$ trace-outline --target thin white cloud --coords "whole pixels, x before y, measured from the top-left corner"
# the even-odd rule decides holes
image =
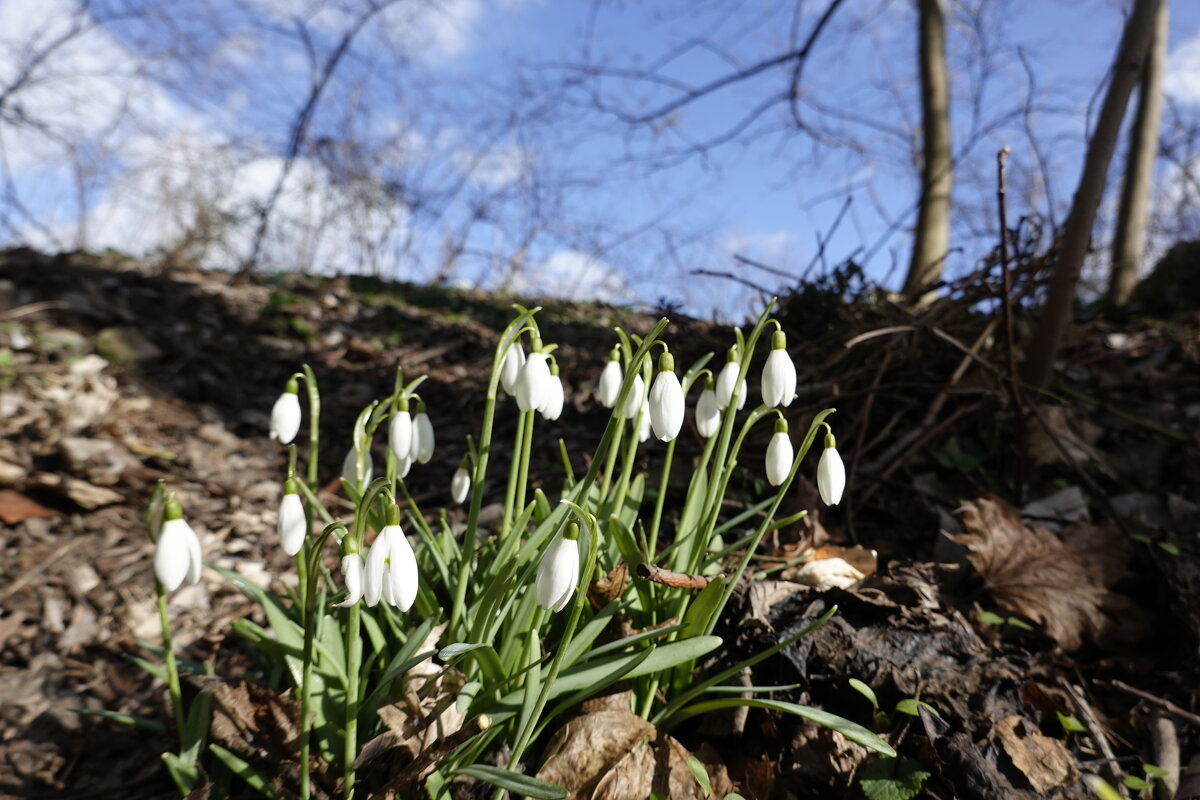
[[[526,294],[545,296],[574,301],[596,300],[610,302],[626,302],[633,298],[625,277],[620,270],[593,256],[577,250],[559,250],[537,266],[516,276],[510,286],[513,291]]]
[[[1168,55],[1164,83],[1164,92],[1179,103],[1200,104],[1200,32],[1180,43]]]

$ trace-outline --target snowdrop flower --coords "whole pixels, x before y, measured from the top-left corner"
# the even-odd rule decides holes
[[[638,412],[644,404],[645,396],[645,383],[640,373],[634,376],[634,378],[630,392],[623,406],[623,414],[626,418],[631,420],[635,418]]]
[[[543,418],[549,421],[557,420],[561,415],[565,401],[565,391],[559,373],[559,368],[556,362],[550,364],[550,380],[548,386],[548,398],[545,406],[541,411]]]
[[[519,341],[514,341],[508,349],[501,368],[501,383],[503,390],[511,396],[515,395],[519,374],[526,361],[525,354]]]
[[[467,460],[465,456],[452,478],[451,487],[451,494],[454,502],[461,505],[466,499],[471,487],[471,477],[469,472]]]
[[[736,386],[738,393],[738,411],[744,407],[747,390],[747,382],[744,378],[738,387],[737,380],[740,371],[740,365],[738,359],[737,347],[729,348],[726,363],[718,376],[716,383],[716,397],[720,410],[729,406]]]
[[[785,419],[781,418],[775,422],[775,432],[771,439],[766,452],[765,469],[768,482],[773,486],[779,486],[786,480],[791,470],[794,454],[793,447],[788,432],[788,425]]]
[[[772,339],[772,348],[762,371],[761,388],[764,404],[768,407],[789,406],[795,396],[797,376],[796,369],[786,350],[786,336],[782,330],[775,330]]]
[[[363,584],[364,562],[362,557],[357,551],[344,556],[340,564],[348,594],[344,601],[334,604],[335,607],[350,607],[359,602],[363,596]]]
[[[578,536],[580,527],[575,523],[571,523],[565,534],[548,548],[539,566],[535,587],[535,600],[542,608],[556,612],[562,610],[567,606],[574,594],[579,582],[580,572]]]
[[[290,444],[295,438],[299,430],[301,422],[301,409],[298,394],[298,385],[295,378],[291,378],[285,385],[285,389],[275,402],[271,411],[270,428],[270,439],[278,440],[285,445]]]
[[[823,502],[828,505],[837,505],[840,501],[844,490],[846,478],[843,462],[836,448],[836,443],[833,433],[828,433],[825,438],[825,446],[817,468],[817,481],[819,493]]]
[[[649,401],[649,416],[655,436],[665,442],[670,441],[677,437],[683,423],[685,401],[682,387],[674,371],[674,359],[669,352],[664,352],[659,361],[659,371],[650,390]]]
[[[295,480],[290,478],[284,483],[284,494],[280,504],[278,517],[277,530],[282,548],[287,555],[294,556],[302,550],[309,526]]]
[[[533,347],[518,375],[516,389],[516,396],[519,409],[524,413],[531,410],[544,411],[551,398],[551,375],[546,354],[540,351],[540,342],[535,340]]]
[[[651,432],[651,425],[649,405],[648,400],[643,402],[638,424],[638,439],[639,443],[644,443],[649,439]]]
[[[720,427],[720,410],[717,399],[712,378],[708,377],[697,404],[696,413],[696,427],[702,437],[709,438],[716,434]]]
[[[614,347],[610,354],[609,359],[602,371],[597,390],[597,397],[602,406],[610,409],[616,404],[622,381],[623,375],[620,365],[620,352],[618,347]]]
[[[175,591],[185,580],[190,584],[198,583],[201,575],[202,557],[198,537],[190,526],[183,518],[181,506],[172,496],[166,502],[164,508],[164,519],[156,544],[154,567],[157,579],[167,591]]]
[[[418,462],[424,464],[431,460],[435,447],[435,433],[424,402],[418,400],[417,413],[413,420],[411,455]]]
[[[361,475],[358,470],[358,460],[359,452],[357,446],[353,446],[344,459],[342,467],[342,479],[355,488],[360,490],[371,482],[373,475],[373,459],[369,450],[363,454],[363,470]]]
[[[389,510],[389,518],[395,520],[384,526],[369,549],[365,564],[363,596],[368,606],[374,607],[382,599],[403,611],[408,611],[414,602],[418,586],[417,566],[414,553],[398,522],[398,511],[393,505]]]
[[[389,446],[398,461],[412,458],[414,433],[413,421],[409,412],[407,398],[401,397],[392,411],[389,424]]]

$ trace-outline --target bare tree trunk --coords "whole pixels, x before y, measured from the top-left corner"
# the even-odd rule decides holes
[[[1130,95],[1137,82],[1150,47],[1159,0],[1135,0],[1120,42],[1110,81],[1095,129],[1089,143],[1081,176],[1059,245],[1059,254],[1040,321],[1033,339],[1037,346],[1028,349],[1029,357],[1025,364],[1024,377],[1029,384],[1039,388],[1047,383],[1064,332],[1071,318],[1076,286],[1106,182],[1107,174]]]
[[[1168,31],[1169,0],[1160,0],[1151,49],[1141,77],[1138,106],[1132,131],[1113,245],[1108,298],[1116,306],[1127,305],[1137,283],[1144,255],[1148,204],[1158,146],[1161,117],[1163,72]]]
[[[949,245],[951,192],[953,179],[943,0],[919,0],[919,51],[923,124],[922,192],[911,260],[904,287],[904,293],[910,302],[919,303],[930,298],[925,291],[941,278]]]

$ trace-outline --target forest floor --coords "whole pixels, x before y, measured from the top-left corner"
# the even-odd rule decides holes
[[[777,310],[800,370],[799,398],[787,411],[802,431],[815,410],[833,406],[850,480],[842,506],[822,508],[812,485],[801,479],[785,512],[809,509],[809,517],[764,544],[765,563],[807,560],[741,587],[721,631],[730,647],[748,654],[837,603],[835,620],[757,668],[753,683],[800,684],[788,697],[886,731],[903,758],[891,764],[901,779],[929,773],[923,792],[938,798],[1090,798],[1082,776],[1146,779],[1145,763],[1178,775],[1200,751],[1200,505],[1200,311],[1164,318],[1086,319],[1073,330],[1051,393],[1011,392],[1001,317],[968,291],[914,317],[849,274],[784,295]],[[0,796],[31,798],[171,797],[175,793],[162,764],[163,736],[78,712],[106,710],[168,720],[163,687],[130,660],[159,639],[150,544],[142,520],[148,494],[160,478],[176,492],[211,562],[265,586],[291,570],[274,537],[285,451],[267,438],[268,413],[287,376],[308,362],[322,384],[324,437],[347,437],[358,409],[390,392],[395,368],[430,376],[422,391],[437,430],[438,454],[409,477],[418,504],[442,507],[468,434],[476,434],[490,357],[514,298],[356,278],[254,277],[152,267],[114,254],[55,256],[8,250],[0,258]],[[823,728],[753,711],[706,725],[681,738],[719,753],[729,781],[747,797],[861,797],[879,769],[860,747]],[[657,316],[607,306],[550,301],[538,317],[555,342],[569,396],[560,421],[546,425],[536,478],[557,489],[559,437],[575,452],[591,452],[608,414],[591,397],[617,325],[634,332],[649,330]],[[179,650],[191,658],[232,657],[239,646],[228,623],[253,613],[252,605],[213,570],[202,581],[171,596]],[[671,315],[667,339],[682,364],[731,344],[730,328]],[[766,437],[744,454],[734,497],[754,498]],[[326,447],[321,462],[331,503],[343,453]],[[852,677],[874,686],[884,718],[848,682]],[[1018,344],[1028,341],[1026,315],[1018,306],[1011,326]],[[500,415],[496,441],[511,441],[516,421]],[[686,428],[679,458],[698,452],[696,435]],[[914,697],[938,712],[911,715]]]

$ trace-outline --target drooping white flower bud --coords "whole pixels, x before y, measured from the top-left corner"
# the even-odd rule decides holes
[[[164,519],[156,544],[154,566],[156,577],[167,591],[175,591],[185,580],[192,585],[201,579],[202,557],[198,538],[193,530],[183,518],[180,504],[172,497],[167,500],[164,507]]]
[[[539,566],[535,587],[535,600],[542,608],[556,612],[562,610],[568,605],[578,586],[580,572],[578,539],[579,529],[577,523],[571,523],[565,534],[548,548]]]
[[[389,447],[397,460],[403,461],[412,457],[413,447],[413,423],[407,398],[401,396],[392,410],[389,423]]]
[[[838,505],[844,490],[846,478],[844,464],[836,448],[836,443],[833,433],[828,433],[825,439],[825,446],[818,464],[817,473],[817,481],[819,493],[823,502],[829,505]]]
[[[270,439],[279,441],[285,445],[290,444],[295,438],[299,430],[301,422],[301,409],[298,394],[298,386],[295,378],[290,378],[287,383],[283,392],[274,403],[271,413],[270,426]]]
[[[542,411],[550,400],[551,388],[551,376],[546,355],[538,350],[539,344],[535,342],[534,349],[528,356],[517,379],[516,396],[519,409],[523,412],[534,410]]]
[[[309,524],[306,518],[302,501],[297,491],[296,481],[289,479],[285,482],[284,493],[280,505],[277,526],[277,530],[282,548],[287,555],[294,556],[301,551],[308,532]]]
[[[363,596],[364,561],[360,553],[355,552],[344,556],[341,561],[341,567],[348,595],[342,602],[334,604],[335,607],[349,607],[359,602]]]
[[[471,487],[471,478],[465,457],[452,477],[451,488],[451,494],[455,503],[462,504],[466,499]]]
[[[711,378],[707,378],[705,386],[698,400],[696,411],[696,427],[702,437],[709,438],[716,434],[720,427],[720,410],[714,388],[714,383]]]
[[[797,377],[796,368],[786,350],[786,336],[782,330],[776,330],[772,338],[772,348],[763,369],[761,383],[763,402],[768,407],[789,406],[795,396]]]
[[[623,414],[626,418],[631,420],[635,418],[638,412],[643,406],[645,399],[645,383],[640,373],[634,376],[630,392],[623,406]]]
[[[504,391],[511,396],[515,396],[519,374],[526,360],[524,351],[519,341],[514,341],[508,349],[501,367],[501,385]]]
[[[662,441],[670,441],[677,437],[683,423],[685,403],[683,389],[674,371],[674,359],[668,351],[662,354],[659,361],[659,371],[651,388],[649,399],[649,414],[654,434]]]
[[[719,408],[723,410],[729,406],[737,383],[740,367],[736,348],[730,348],[727,354],[727,360],[717,379],[715,392]]]
[[[382,599],[403,611],[407,611],[415,599],[418,587],[417,567],[413,551],[399,524],[399,510],[393,505],[388,508],[388,524],[382,529],[369,549],[364,568],[364,588],[363,595],[367,605],[373,607]]]
[[[767,449],[765,463],[765,470],[768,481],[772,486],[779,486],[786,480],[791,470],[794,454],[786,420],[781,418],[776,421],[775,430]]]
[[[606,408],[611,408],[616,404],[622,381],[623,375],[620,365],[620,352],[618,347],[614,347],[610,354],[609,360],[603,368],[597,388],[597,397],[600,403]]]
[[[435,432],[423,401],[419,401],[417,407],[417,413],[413,420],[413,439],[411,447],[411,453],[415,460],[423,464],[428,463],[434,454],[435,446]]]
[[[543,418],[549,421],[557,420],[561,415],[565,401],[565,390],[559,372],[559,368],[556,362],[550,365],[550,381],[548,385],[548,398],[545,406],[541,411]]]

